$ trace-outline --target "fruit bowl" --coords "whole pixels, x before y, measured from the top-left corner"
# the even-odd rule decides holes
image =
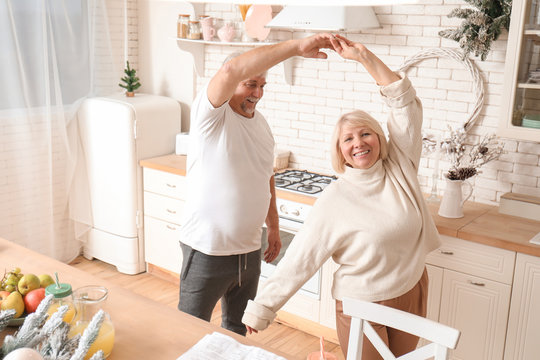
[[[18,318],[13,318],[8,321],[8,326],[16,327],[21,326],[24,322],[26,318],[27,314],[23,314]]]

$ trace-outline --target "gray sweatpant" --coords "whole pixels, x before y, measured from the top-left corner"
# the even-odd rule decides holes
[[[180,289],[178,309],[182,311],[210,322],[212,312],[217,302],[221,299],[222,320],[221,327],[242,335],[246,335],[246,329],[241,320],[248,301],[256,296],[261,266],[261,251],[257,250],[246,254],[225,256],[210,256],[193,249],[187,245],[180,243],[183,255],[183,260],[180,281]]]

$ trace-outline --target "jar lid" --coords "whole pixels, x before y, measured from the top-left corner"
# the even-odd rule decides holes
[[[70,284],[64,283],[60,283],[58,287],[57,284],[52,284],[46,287],[45,294],[48,295],[53,294],[55,298],[62,298],[68,296],[72,294],[72,288]]]
[[[188,22],[192,23],[196,24],[194,23],[199,23],[199,21],[197,20],[191,20]]]
[[[186,14],[181,14],[178,16],[184,17],[188,17],[188,18],[192,15]]]

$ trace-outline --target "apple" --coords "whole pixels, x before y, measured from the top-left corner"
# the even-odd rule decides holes
[[[45,288],[40,288],[29,291],[23,298],[26,312],[27,313],[29,314],[35,312],[40,303],[43,299],[45,296]]]
[[[18,292],[14,290],[5,300],[4,299],[0,305],[0,310],[2,310],[15,309],[16,311],[14,318],[18,318],[19,317],[23,314],[25,306],[24,303],[22,295]]]
[[[42,274],[38,276],[38,277],[40,281],[40,286],[41,288],[45,288],[50,285],[55,283],[54,279],[49,275],[47,274]]]
[[[0,291],[0,306],[2,302],[2,301],[6,299],[11,293],[12,292],[7,291],[3,290],[5,291]]]
[[[19,281],[17,286],[19,291],[21,295],[25,295],[32,290],[36,289],[40,287],[40,280],[36,275],[32,274],[25,274]]]

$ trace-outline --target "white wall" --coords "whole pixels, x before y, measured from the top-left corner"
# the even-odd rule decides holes
[[[154,0],[138,0],[138,56],[139,64],[138,73],[141,80],[141,92],[172,97],[180,102],[182,106],[182,129],[186,132],[189,128],[189,117],[190,105],[194,96],[195,86],[195,74],[193,70],[193,60],[190,54],[179,50],[175,40],[178,14],[195,14],[195,10],[203,5],[194,6],[189,3],[180,1]]]

